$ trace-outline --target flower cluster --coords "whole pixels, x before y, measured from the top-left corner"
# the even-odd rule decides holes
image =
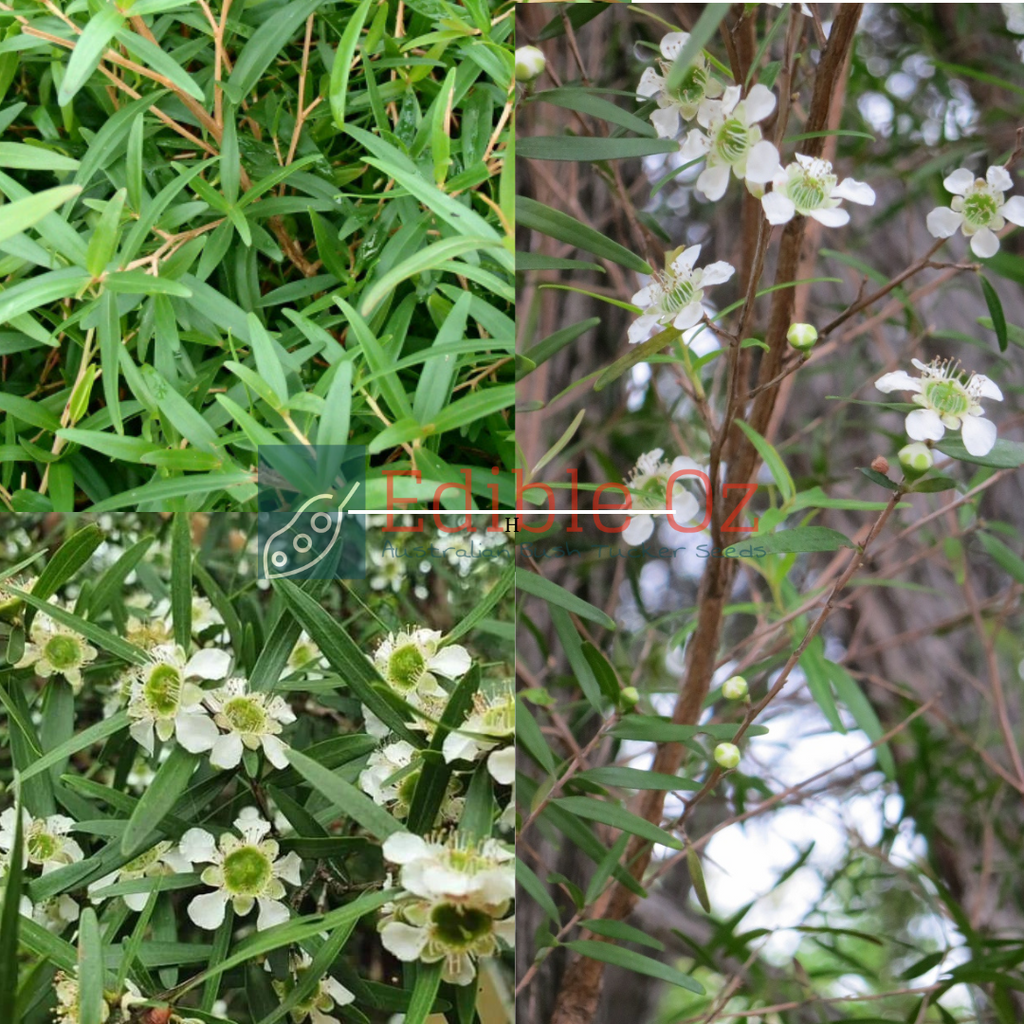
[[[399,879],[403,894],[384,908],[384,915],[378,926],[384,946],[402,961],[443,962],[442,979],[460,985],[471,984],[475,975],[475,959],[496,954],[500,941],[511,948],[514,940],[514,916],[508,916],[515,893],[514,853],[491,838],[478,845],[455,835],[443,840],[437,837],[422,838],[402,831],[387,838],[383,850],[386,861],[400,866]]]
[[[664,451],[659,448],[641,455],[627,478],[626,484],[631,494],[632,506],[628,524],[622,534],[623,541],[632,546],[642,545],[651,535],[655,527],[653,512],[666,510],[669,482],[674,475],[685,470],[691,471],[688,477],[705,472],[694,460],[681,455],[670,463],[663,459]],[[685,487],[681,477],[672,482],[672,513],[678,523],[688,523],[696,517],[700,508],[699,503]]]

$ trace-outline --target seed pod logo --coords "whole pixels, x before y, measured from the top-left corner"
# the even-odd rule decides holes
[[[263,550],[263,563],[264,577],[269,580],[288,577],[307,572],[324,559],[333,549],[341,536],[346,507],[358,488],[356,483],[340,504],[334,507],[335,495],[328,493],[313,496],[303,503],[286,525],[274,532],[265,543]],[[291,534],[290,544],[276,545],[278,539]],[[302,559],[314,551],[319,552],[309,560]]]

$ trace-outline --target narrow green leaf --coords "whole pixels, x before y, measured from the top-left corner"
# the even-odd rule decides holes
[[[152,295],[170,295],[187,298],[192,296],[191,290],[179,282],[166,277],[160,277],[138,270],[113,272],[105,278],[105,289],[120,293]]]
[[[116,248],[120,230],[120,219],[127,196],[127,189],[119,189],[107,203],[95,226],[92,231],[86,255],[86,268],[94,279],[102,274],[113,257]]]
[[[352,361],[338,362],[325,402],[325,408],[318,425],[316,439],[318,445],[346,445],[349,436],[353,370]]]
[[[187,651],[190,647],[192,631],[192,548],[191,522],[188,507],[183,499],[177,499],[172,526],[171,549],[171,606],[175,642]]]
[[[2,208],[3,215],[0,219],[0,244],[35,225],[50,213],[80,193],[81,187],[72,185],[53,188],[4,204]]]
[[[227,104],[224,113],[224,126],[221,144],[220,163],[220,183],[223,194],[229,206],[234,206],[238,198],[240,179],[240,159],[234,106]]]
[[[499,578],[492,586],[486,595],[442,640],[442,645],[453,643],[469,632],[495,608],[515,581],[516,571],[514,561],[510,563]]]
[[[289,748],[288,753],[289,762],[318,793],[377,838],[383,840],[393,833],[405,830],[404,826],[360,790],[304,754]]]
[[[692,845],[688,845],[686,857],[691,883],[699,902],[706,913],[711,913],[711,907],[700,859]]]
[[[748,424],[738,419],[734,421],[746,435],[768,467],[785,500],[789,502],[794,498],[796,491],[791,475],[775,449],[771,444]]]
[[[675,59],[666,79],[665,86],[670,95],[675,94],[682,85],[690,68],[708,42],[717,30],[729,9],[729,3],[712,3],[706,5],[691,32],[686,42]]]
[[[439,990],[443,965],[440,961],[428,964],[421,961],[417,964],[416,977],[409,1006],[405,1013],[404,1024],[424,1024],[430,1014]]]
[[[237,58],[231,74],[226,84],[229,95],[238,104],[252,92],[268,68],[297,30],[318,7],[322,0],[301,0],[278,9],[260,25],[252,35]]]
[[[116,297],[113,292],[105,290],[99,300],[99,316],[97,328],[98,335],[104,398],[116,433],[123,436],[124,430],[119,397],[121,330]]]
[[[608,881],[614,872],[624,870],[620,865],[620,861],[625,853],[630,837],[629,833],[623,832],[609,849],[606,854],[598,863],[595,870],[590,879],[584,898],[584,905],[589,906],[599,897]]]
[[[329,97],[332,115],[336,126],[340,131],[345,129],[345,112],[348,90],[348,84],[351,66],[359,40],[370,6],[370,0],[362,0],[355,10],[349,14],[346,26],[333,59],[329,84]]]
[[[74,754],[106,739],[127,727],[129,723],[127,712],[123,710],[85,729],[47,752],[21,772],[21,780],[25,781],[61,763]]]
[[[269,334],[254,313],[248,313],[247,318],[253,351],[258,371],[278,397],[281,404],[286,406],[289,395],[285,371]]]
[[[580,921],[580,926],[587,929],[593,933],[610,938],[641,944],[660,951],[664,951],[665,947],[663,943],[639,929],[629,925],[622,921],[602,919],[587,919]]]
[[[57,97],[58,104],[62,106],[68,105],[99,65],[101,59],[110,42],[124,23],[124,16],[113,7],[104,5],[99,11],[91,16],[85,28],[75,42],[75,46],[71,53]]]
[[[1006,351],[1008,343],[1007,323],[1001,302],[997,292],[984,275],[980,274],[978,276],[996,335],[1000,351]]]
[[[0,1004],[9,1008],[15,1006],[18,988],[19,926],[22,922],[20,911],[20,902],[22,894],[23,866],[23,808],[19,799],[15,805],[15,826],[13,842],[8,852],[10,859],[5,879],[0,880],[3,886],[3,904],[0,910]]]
[[[600,822],[650,841],[681,851],[684,847],[682,842],[670,833],[619,806],[589,797],[571,796],[554,799],[553,803],[562,809],[583,818]]]
[[[621,766],[601,766],[578,773],[577,777],[604,786],[642,790],[696,790],[700,788],[700,784],[692,780],[673,775]]]
[[[77,966],[78,994],[78,1019],[81,1024],[103,1024],[108,1015],[107,1006],[104,997],[105,977],[102,939],[95,910],[90,906],[82,910],[78,925],[78,949]]]
[[[578,616],[598,623],[607,629],[616,629],[615,621],[604,612],[554,583],[532,572],[520,571],[516,577],[516,588],[537,597]]]
[[[126,28],[122,28],[115,33],[117,40],[122,43],[132,56],[173,83],[186,93],[198,101],[205,102],[204,92],[187,72],[168,54],[158,45]],[[134,6],[129,13],[135,14]]]
[[[560,927],[560,916],[556,905],[546,886],[521,857],[517,857],[515,862],[516,882],[525,890],[527,894],[556,926]]]
[[[754,545],[768,554],[781,553],[831,551],[837,550],[842,547],[855,548],[854,543],[837,531],[828,528],[815,526],[805,526],[766,535],[754,534],[743,542],[743,546]]]
[[[175,744],[167,760],[158,768],[152,781],[140,798],[125,828],[121,843],[121,851],[126,856],[135,856],[141,852],[152,833],[159,829],[161,823],[187,788],[200,757]]]
[[[705,990],[699,982],[672,967],[638,953],[602,941],[581,939],[563,943],[565,947],[590,958],[612,964],[640,974],[651,976],[702,995]]]
[[[95,550],[105,540],[103,531],[96,524],[89,524],[76,532],[67,539],[48,561],[32,589],[33,595],[39,600],[46,600],[74,576],[77,571],[89,560]]]
[[[838,698],[849,710],[858,726],[872,742],[877,742],[885,734],[877,714],[860,685],[841,665],[828,661],[825,666]],[[890,780],[896,780],[896,766],[888,744],[883,743],[875,748],[878,765]]]
[[[531,136],[517,140],[517,153],[520,158],[554,161],[575,161],[594,162],[607,160],[634,159],[665,153],[678,153],[679,145],[675,140],[654,138],[608,138],[564,135],[560,136]]]
[[[967,451],[959,437],[948,435],[935,445],[936,449],[946,455],[959,461],[996,468],[1017,468],[1024,465],[1024,443],[998,439],[992,449],[983,456],[973,455]]]
[[[534,230],[592,253],[596,256],[605,258],[640,273],[653,274],[652,268],[642,259],[622,246],[570,216],[536,201],[521,196],[516,198],[516,227]]]

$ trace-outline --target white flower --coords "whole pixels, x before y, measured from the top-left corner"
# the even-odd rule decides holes
[[[293,851],[278,859],[279,847],[276,841],[265,838],[271,827],[253,806],[242,810],[233,825],[242,838],[225,831],[217,843],[209,832],[198,828],[189,829],[181,839],[180,852],[191,863],[204,862],[212,864],[200,876],[205,884],[213,887],[214,891],[197,896],[189,903],[187,910],[190,919],[201,928],[214,931],[223,922],[227,902],[231,900],[236,915],[245,916],[258,904],[257,930],[264,930],[289,919],[288,907],[280,901],[286,892],[281,880],[300,886],[301,859]]]
[[[171,622],[167,618],[157,617],[143,620],[133,616],[129,616],[125,637],[129,642],[148,651],[155,647],[173,643],[173,630]]]
[[[428,900],[442,898],[477,901],[483,905],[499,905],[515,897],[515,879],[512,864],[514,853],[496,840],[488,838],[479,846],[458,835],[449,836],[446,840],[431,836],[424,838],[408,832],[395,832],[384,841],[383,850],[385,859],[401,866],[399,878],[402,889]]]
[[[34,618],[29,631],[31,642],[26,643],[23,655],[14,667],[19,668],[33,666],[36,674],[45,678],[55,674],[64,676],[76,694],[82,689],[82,667],[96,659],[98,651],[85,638],[70,628],[56,621],[40,611]]]
[[[191,632],[194,637],[198,637],[208,629],[215,625],[224,625],[222,617],[209,600],[193,594],[191,605]],[[158,603],[154,610],[154,616],[166,618],[170,613],[170,600],[166,598]]]
[[[202,649],[188,661],[182,648],[174,645],[164,645],[153,649],[150,662],[131,670],[132,676],[128,714],[131,720],[130,735],[151,755],[154,747],[154,731],[161,741],[166,742],[173,736],[182,747],[194,753],[210,750],[218,736],[217,728],[201,703],[205,694],[197,684],[188,681],[189,678],[220,679],[226,675],[231,657],[225,652],[214,649]]]
[[[384,858],[401,865],[400,882],[407,894],[387,906],[379,927],[383,945],[402,961],[444,962],[442,977],[453,984],[467,985],[474,979],[474,958],[495,954],[499,939],[512,947],[514,940],[514,917],[505,917],[514,895],[513,853],[491,838],[478,846],[455,835],[444,842],[434,838],[423,839],[410,833],[395,833],[384,842]]]
[[[215,724],[222,732],[213,743],[210,755],[210,764],[217,768],[228,769],[236,767],[240,762],[244,748],[255,750],[261,747],[269,762],[277,769],[287,768],[288,762],[285,746],[278,737],[284,725],[294,722],[296,718],[286,701],[279,696],[258,692],[249,692],[246,680],[233,677],[219,689],[204,695],[207,706],[213,711]]]
[[[756,125],[774,111],[777,100],[766,86],[757,83],[742,101],[740,86],[728,86],[721,101],[703,100],[697,114],[697,120],[707,133],[694,129],[689,132],[681,146],[680,153],[684,163],[706,156],[706,166],[697,179],[696,188],[712,201],[720,199],[726,191],[731,170],[737,179],[745,180],[749,191],[758,196],[763,193],[765,184],[773,179],[780,169],[779,153],[775,146],[762,138],[761,129]]]
[[[402,588],[406,575],[406,567],[403,559],[388,553],[387,549],[382,550],[370,549],[368,555],[375,571],[369,578],[370,587],[375,590],[384,590],[389,588],[396,593]]]
[[[419,770],[406,772],[416,758],[417,750],[408,741],[398,740],[379,747],[370,754],[366,768],[359,774],[358,786],[379,805],[383,806],[398,801],[407,814],[415,784],[419,777]]]
[[[33,818],[23,807],[22,812],[22,828],[23,868],[32,865],[40,866],[42,875],[56,869],[83,860],[83,852],[75,840],[68,838],[67,833],[74,828],[75,822],[70,818],[59,814],[41,818]],[[0,850],[9,853],[13,848],[17,823],[17,811],[13,808],[9,808],[0,815]]]
[[[724,86],[710,75],[707,62],[702,52],[698,54],[690,66],[678,88],[671,93],[667,89],[667,79],[671,64],[689,39],[689,33],[671,32],[662,39],[660,46],[661,59],[657,61],[661,75],[651,66],[644,71],[637,89],[637,99],[642,100],[657,97],[658,109],[651,113],[650,119],[659,137],[672,138],[679,132],[680,118],[690,120],[695,116],[704,98],[716,98],[722,95]]]
[[[914,378],[904,371],[888,372],[875,383],[876,388],[885,393],[900,390],[914,392],[913,402],[922,407],[909,413],[906,418],[906,432],[914,441],[941,440],[947,428],[954,430],[960,429],[964,446],[974,456],[984,456],[994,447],[998,431],[993,423],[984,418],[980,399],[985,398],[1001,401],[1003,396],[998,386],[986,376],[972,373],[964,379],[965,373],[949,360],[935,359],[930,365],[913,358],[912,363],[921,373],[921,378]]]
[[[996,232],[1002,229],[1007,221],[1017,225],[1024,225],[1024,197],[1014,196],[1006,201],[1003,194],[1014,185],[1006,168],[990,165],[985,179],[977,178],[966,168],[958,169],[944,179],[943,184],[947,191],[955,194],[950,207],[937,207],[929,213],[926,221],[929,232],[936,238],[948,238],[958,230],[971,239],[971,249],[977,256],[985,258],[993,256],[999,249],[1000,245]]]
[[[672,326],[682,331],[692,327],[702,319],[704,312],[701,304],[705,287],[728,281],[734,274],[734,267],[721,260],[702,269],[693,269],[701,250],[700,244],[681,250],[675,250],[667,254],[668,266],[664,274],[656,274],[652,280],[632,297],[632,303],[645,311],[628,329],[628,339],[631,345],[643,342],[649,337],[653,328]]]
[[[454,644],[441,647],[442,631],[418,628],[387,635],[378,646],[372,659],[379,673],[393,690],[407,699],[412,694],[417,693],[423,696],[435,696],[447,698],[447,693],[437,682],[436,675],[449,679],[457,679],[469,670],[471,663],[470,655],[464,647]]]
[[[474,760],[482,753],[491,751],[487,761],[489,773],[499,784],[508,785],[514,780],[515,766],[515,749],[514,744],[495,751],[495,747],[513,742],[515,729],[515,700],[511,685],[506,685],[501,692],[491,695],[475,694],[473,708],[459,730],[450,732],[445,738],[442,750],[446,762],[457,760]]]
[[[171,842],[162,841],[110,874],[89,884],[87,888],[90,898],[94,902],[101,902],[105,897],[99,894],[100,890],[120,882],[136,881],[157,876],[190,873],[191,865]],[[124,903],[133,911],[140,912],[145,908],[149,898],[149,892],[123,894]]]
[[[318,646],[310,637],[307,632],[303,629],[293,648],[287,662],[287,667],[283,675],[293,672],[303,671],[309,679],[322,678],[322,672],[329,669],[329,663],[320,650]]]
[[[77,978],[59,970],[54,977],[54,986],[57,1002],[54,1012],[55,1024],[80,1024],[80,1001],[79,982]],[[115,1019],[126,1021],[133,1019],[131,1007],[146,1001],[134,983],[126,979],[124,982],[125,990],[119,993],[103,991],[100,1021],[106,1022]],[[116,1019],[110,1016],[116,1012],[120,1015]]]
[[[630,546],[642,545],[654,532],[654,517],[643,510],[666,510],[668,491],[668,482],[672,475],[682,470],[701,468],[692,460],[683,456],[678,457],[670,464],[663,459],[663,449],[656,449],[641,455],[626,481],[626,485],[631,492],[632,506],[633,511],[629,514],[629,522],[621,537]],[[699,510],[699,503],[685,488],[681,479],[677,479],[673,486],[672,506],[674,518],[679,522],[688,522],[694,518]]]
[[[290,1013],[293,1023],[298,1024],[308,1018],[314,1024],[339,1024],[338,1019],[326,1013],[336,1006],[344,1006],[354,1001],[355,995],[329,974],[325,974],[317,983],[306,997],[292,1006]],[[298,985],[313,961],[305,951],[292,956],[289,962],[289,977],[284,980],[273,980],[272,985],[282,1002]],[[269,961],[266,966],[270,969]]]
[[[839,184],[829,161],[797,154],[795,162],[788,165],[774,177],[772,191],[762,197],[762,205],[767,219],[772,226],[787,223],[797,214],[811,217],[828,227],[842,226],[849,221],[849,212],[839,208],[840,200],[845,199],[863,205],[873,205],[876,198],[874,191],[866,184],[847,177]]]

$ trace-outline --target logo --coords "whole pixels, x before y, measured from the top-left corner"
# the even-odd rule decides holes
[[[364,446],[261,445],[258,449],[258,578],[263,579],[363,579],[366,573],[365,475],[366,451]]]

